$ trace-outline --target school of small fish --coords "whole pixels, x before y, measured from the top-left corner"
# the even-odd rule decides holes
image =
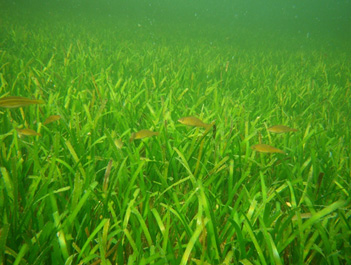
[[[25,97],[17,96],[8,96],[0,98],[0,107],[5,108],[19,108],[39,104],[44,104],[45,102],[40,99],[30,99]],[[210,124],[205,123],[197,117],[193,116],[188,116],[186,117],[182,117],[178,119],[178,122],[184,125],[205,128],[206,132],[212,128],[213,128],[213,139],[216,135],[216,127],[214,121]],[[267,144],[262,144],[260,140],[261,143],[251,146],[251,150],[263,153],[276,153],[287,154],[282,150]],[[159,132],[145,129],[139,130],[141,131],[131,133],[130,142],[135,140],[147,138],[159,135]],[[267,129],[268,132],[278,134],[292,132],[296,132],[299,130],[283,125],[275,125],[268,128]],[[41,136],[41,134],[29,128],[25,128],[21,129],[17,128],[18,134],[24,136]],[[50,115],[43,123],[43,125],[47,125],[61,119],[61,115]],[[114,142],[117,148],[120,149],[123,147],[123,143],[122,139],[116,139]]]

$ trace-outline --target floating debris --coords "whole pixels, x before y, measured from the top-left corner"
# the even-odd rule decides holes
[[[159,132],[149,131],[151,130],[142,129],[144,130],[137,131],[139,132],[132,133],[130,140],[130,142],[137,139],[141,139],[154,136],[158,136],[159,134]]]
[[[269,132],[274,133],[280,133],[295,132],[299,130],[292,128],[282,125],[274,125],[276,126],[272,126],[267,129]]]
[[[7,108],[16,108],[23,107],[35,104],[41,104],[46,103],[42,100],[34,99],[24,98],[26,97],[13,96],[9,96],[0,99],[0,107]]]
[[[49,116],[44,122],[43,125],[46,125],[53,122],[61,119],[61,116],[59,115],[53,115]]]
[[[284,151],[269,145],[265,144],[258,144],[251,146],[251,149],[259,152],[266,153],[278,153],[287,154]]]

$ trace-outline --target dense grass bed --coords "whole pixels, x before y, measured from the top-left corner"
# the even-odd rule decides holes
[[[351,78],[351,64],[350,51],[345,44],[332,40],[332,44],[300,35],[293,38],[284,37],[268,40],[259,32],[205,30],[195,23],[191,31],[185,31],[188,21],[178,25],[144,22],[142,17],[128,24],[128,17],[121,18],[117,23],[111,18],[90,21],[88,16],[77,17],[67,14],[44,12],[41,17],[24,12],[17,14],[14,7],[7,7],[7,14],[1,18],[0,45],[0,97],[19,96],[44,100],[45,104],[9,109],[0,107],[0,264],[301,264],[351,264],[350,160]],[[185,126],[177,121],[180,117],[194,115],[208,123],[215,121],[216,135],[205,129]],[[261,142],[283,149],[287,154],[264,154],[253,151],[250,147]],[[129,142],[131,134],[143,128],[159,132],[158,136]],[[274,134],[267,131],[268,127],[279,124],[297,128],[297,132]],[[17,128],[31,128],[42,135],[38,136],[21,136]],[[62,119],[44,125],[44,121],[51,115],[60,115]]]

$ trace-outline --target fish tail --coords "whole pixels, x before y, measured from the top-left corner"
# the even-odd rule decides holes
[[[215,126],[215,121],[213,121],[213,122],[209,124],[205,124],[204,127],[204,128],[208,130],[212,127]]]
[[[45,101],[40,99],[36,100],[35,99],[35,104],[45,104]]]

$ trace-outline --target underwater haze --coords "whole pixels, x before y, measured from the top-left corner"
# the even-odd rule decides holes
[[[184,45],[193,41],[203,42],[210,45],[216,43],[229,45],[238,48],[264,49],[269,48],[278,49],[347,49],[351,36],[350,19],[351,2],[346,0],[332,1],[328,0],[316,1],[258,1],[254,0],[246,1],[230,0],[208,1],[201,0],[189,1],[158,1],[154,0],[146,1],[133,0],[129,1],[91,1],[64,0],[60,1],[1,1],[3,27],[15,24],[26,24],[30,27],[41,26],[35,23],[49,23],[53,30],[60,25],[74,28],[81,27],[80,31],[86,31],[93,35],[98,34],[94,31],[100,31],[100,33],[120,34],[123,38],[138,41],[165,42],[165,46],[169,42]],[[31,18],[28,22],[22,21]]]
[[[182,264],[351,264],[351,126],[351,1],[347,0],[245,0],[16,0],[0,0],[0,265],[4,264]]]

